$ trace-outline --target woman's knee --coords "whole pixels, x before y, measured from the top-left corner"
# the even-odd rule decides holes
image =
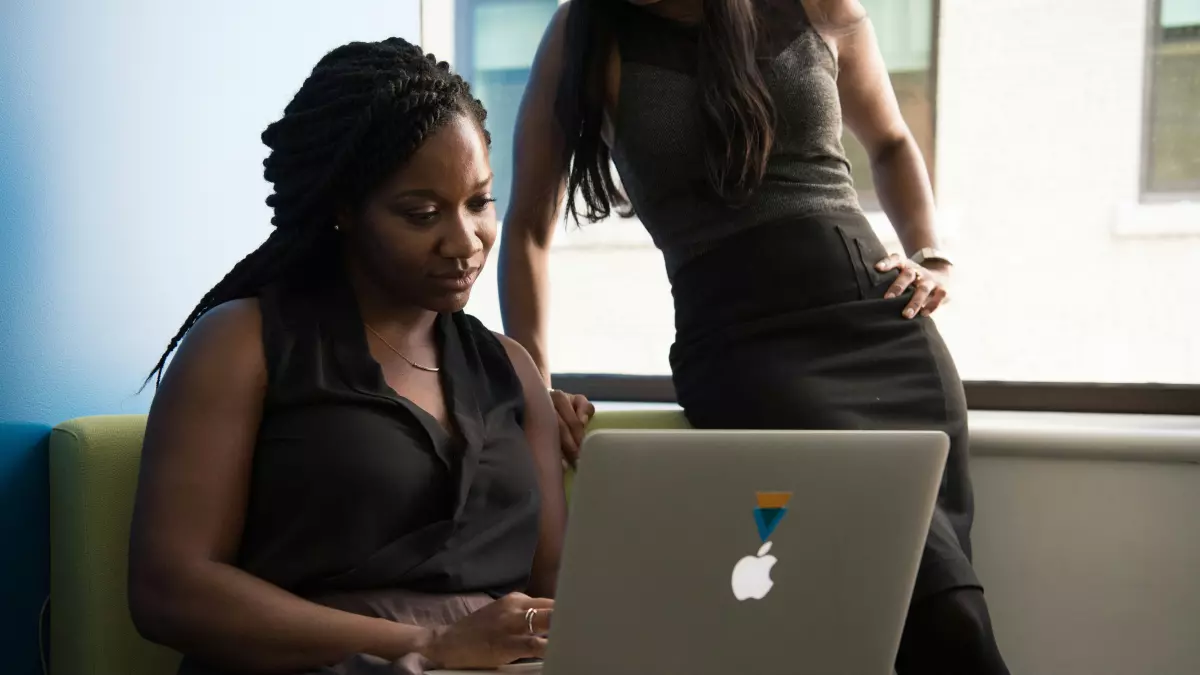
[[[915,604],[910,611],[905,627],[897,666],[900,673],[915,672],[937,673],[946,672],[969,672],[983,674],[1008,672],[998,649],[982,590],[975,588],[958,588],[938,593]]]
[[[982,591],[975,588],[960,588],[933,595],[914,609],[914,614],[923,614],[928,624],[927,628],[945,641],[966,646],[983,645],[994,642],[990,618]]]

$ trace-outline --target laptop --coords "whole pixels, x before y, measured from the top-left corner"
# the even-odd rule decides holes
[[[937,431],[797,431],[599,430],[586,437],[574,486],[548,651],[544,663],[516,664],[494,672],[540,672],[546,675],[614,675],[634,672],[669,675],[890,675],[949,448],[948,437]]]

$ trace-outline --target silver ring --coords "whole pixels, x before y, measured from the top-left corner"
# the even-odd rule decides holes
[[[527,623],[529,635],[535,635],[534,620],[538,611],[539,610],[531,608],[526,610],[525,617]]]

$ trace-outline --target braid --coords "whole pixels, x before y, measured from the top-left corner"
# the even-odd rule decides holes
[[[268,284],[306,271],[308,262],[337,249],[333,227],[339,210],[355,206],[410,157],[431,133],[458,114],[469,114],[482,128],[487,143],[486,112],[463,79],[450,71],[449,66],[401,38],[392,38],[379,42],[354,42],[334,49],[320,60],[278,120],[267,127],[260,138],[271,151],[264,163],[264,177],[275,189],[265,202],[275,212],[270,222],[275,228],[265,242],[235,265],[194,307],[145,381],[160,382],[167,360],[195,323],[212,308],[233,300],[254,297]]]

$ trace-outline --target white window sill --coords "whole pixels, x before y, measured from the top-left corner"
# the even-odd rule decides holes
[[[1150,238],[1195,237],[1200,236],[1200,201],[1181,201],[1166,203],[1138,203],[1121,205],[1117,210],[1114,225],[1114,235],[1125,238]]]
[[[1200,465],[1200,416],[1132,415],[1081,413],[970,411],[971,455],[977,457],[996,457],[1147,462]],[[596,401],[597,411],[646,410],[680,411],[679,405],[667,403],[618,403]]]

